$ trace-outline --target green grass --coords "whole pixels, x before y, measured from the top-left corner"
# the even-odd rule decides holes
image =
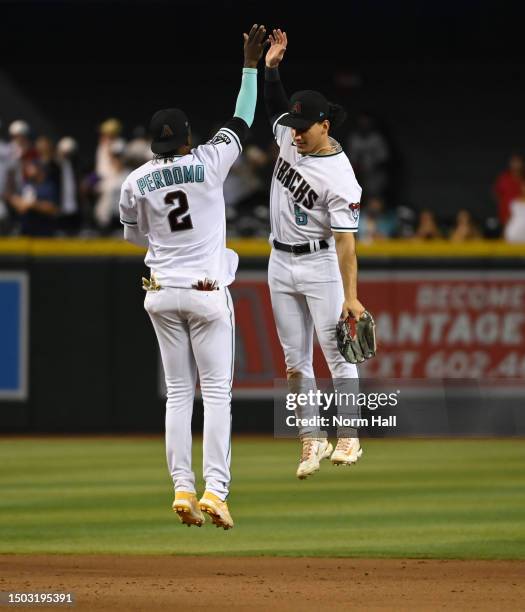
[[[402,441],[364,440],[364,458],[354,468],[336,467],[324,461],[320,472],[304,482],[294,477],[299,451],[299,442],[236,437],[233,442],[233,477],[230,507],[237,527],[229,533],[207,525],[201,529],[183,527],[171,511],[172,492],[165,465],[162,439],[113,438],[73,439],[17,439],[0,441],[0,553],[72,553],[282,555],[525,559],[525,440],[420,440]],[[195,473],[201,473],[201,443],[194,441]]]

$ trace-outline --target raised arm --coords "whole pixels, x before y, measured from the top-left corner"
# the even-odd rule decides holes
[[[201,156],[211,173],[215,175],[219,180],[224,181],[230,169],[242,151],[242,147],[248,136],[249,128],[253,122],[257,98],[257,65],[267,44],[264,40],[266,31],[264,26],[253,25],[249,34],[244,34],[244,64],[241,85],[237,100],[234,114],[207,143],[198,147]]]
[[[266,32],[265,27],[254,24],[251,29],[249,34],[244,33],[244,65],[240,91],[237,98],[234,117],[242,119],[249,127],[253,124],[257,98],[257,65],[262,55],[265,45],[264,39]]]
[[[248,128],[252,125],[254,117],[257,99],[257,65],[263,53],[266,43],[264,39],[266,32],[265,27],[254,24],[248,34],[244,33],[244,64],[241,85],[237,100],[233,118],[228,121],[224,126],[233,131],[238,137],[242,144],[248,135]]]
[[[280,116],[288,112],[289,104],[288,99],[280,78],[278,67],[284,56],[287,45],[287,33],[275,28],[269,37],[270,47],[266,55],[265,62],[265,74],[264,95],[267,114],[272,127]]]

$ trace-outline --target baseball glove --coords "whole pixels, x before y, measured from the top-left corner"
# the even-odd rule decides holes
[[[359,320],[357,322],[351,315],[345,319],[339,319],[336,327],[337,341],[337,345],[340,352],[346,361],[354,364],[362,362],[375,356],[376,350],[375,322],[372,316],[368,311],[364,311]]]

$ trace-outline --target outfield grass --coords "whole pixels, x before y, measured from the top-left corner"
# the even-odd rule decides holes
[[[299,451],[298,442],[236,437],[233,442],[233,477],[230,507],[237,527],[229,533],[207,525],[201,529],[183,527],[171,510],[172,493],[165,465],[163,442],[160,438],[18,439],[0,441],[0,553],[126,553],[402,557],[525,559],[525,440],[420,440],[400,441],[364,440],[364,458],[354,468],[336,467],[324,461],[320,472],[304,482],[294,477]],[[201,443],[195,440],[194,457],[197,474],[201,472]]]

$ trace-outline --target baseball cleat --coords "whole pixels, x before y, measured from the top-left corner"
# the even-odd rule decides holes
[[[196,495],[193,493],[179,491],[175,493],[175,499],[172,506],[173,510],[177,513],[181,522],[189,527],[193,525],[201,527],[205,521],[205,517],[200,510]]]
[[[351,465],[357,462],[358,459],[362,456],[363,452],[358,438],[339,438],[336,447],[331,456],[331,462],[335,465]]]
[[[227,503],[211,492],[206,491],[199,502],[199,506],[201,511],[209,516],[216,527],[222,527],[226,530],[230,529],[234,527],[234,523],[228,508]]]
[[[325,439],[307,438],[302,439],[302,453],[299,465],[296,474],[297,478],[304,479],[319,470],[321,460],[329,457],[332,452],[333,448],[332,444]]]

